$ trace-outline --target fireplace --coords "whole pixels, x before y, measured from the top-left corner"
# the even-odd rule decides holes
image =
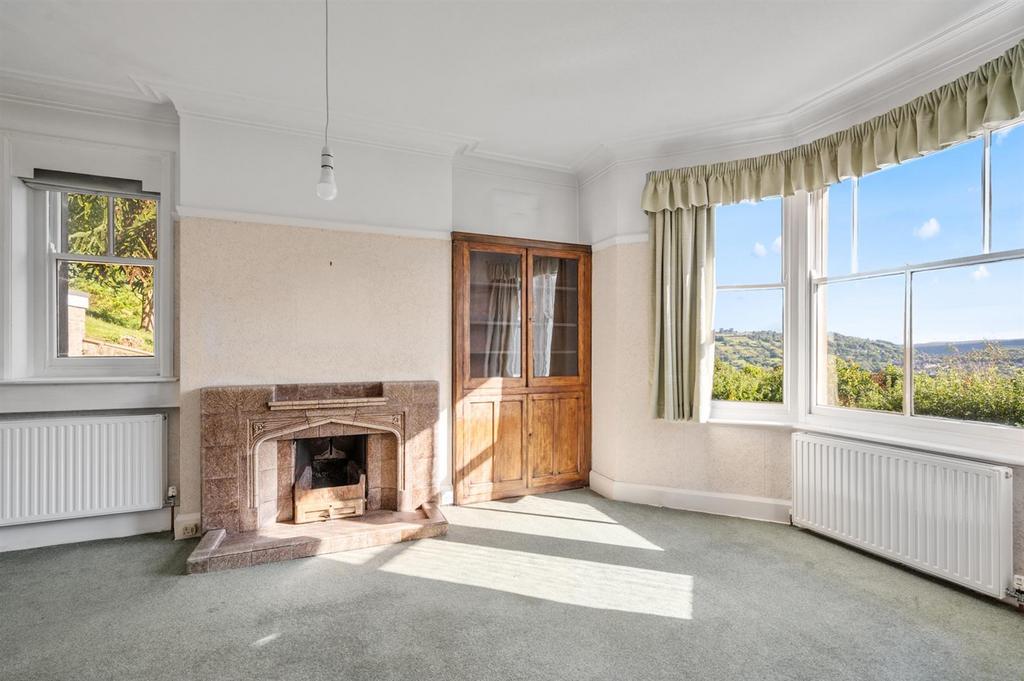
[[[202,503],[201,521],[204,537],[188,561],[188,572],[204,572],[444,534],[448,526],[436,504],[439,492],[433,472],[439,413],[437,382],[410,382],[303,384],[203,388],[201,392]]]
[[[293,519],[295,523],[301,523],[357,516],[362,516],[366,510],[367,483],[366,476],[366,446],[367,434],[315,438],[304,438],[295,440],[293,500]]]

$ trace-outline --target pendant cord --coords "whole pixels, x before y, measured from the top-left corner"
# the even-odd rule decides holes
[[[325,102],[326,100],[325,114],[324,145],[327,146],[329,123],[330,119],[329,78],[329,29],[328,0],[324,0],[325,10]]]

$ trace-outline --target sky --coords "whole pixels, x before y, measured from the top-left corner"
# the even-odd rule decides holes
[[[978,138],[937,153],[879,171],[860,179],[858,273],[982,253],[983,191],[983,140]],[[915,343],[996,339],[1024,338],[1024,260],[953,268],[917,273],[913,283],[913,338]],[[718,284],[769,284],[781,279],[781,199],[769,199],[758,203],[719,207],[716,214],[716,265]],[[904,284],[902,274],[855,282],[828,284],[828,331],[900,343],[903,335]],[[991,148],[992,172],[992,252],[1024,248],[1024,124],[993,133]],[[717,298],[715,328],[735,328],[739,330],[782,330],[781,293],[776,291],[722,291]],[[827,272],[832,275],[851,274],[852,181],[847,180],[830,188]]]

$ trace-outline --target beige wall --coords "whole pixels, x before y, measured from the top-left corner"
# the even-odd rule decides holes
[[[334,382],[380,380],[437,380],[440,384],[440,441],[435,478],[449,485],[450,323],[450,242],[446,240],[388,236],[328,230],[198,219],[181,219],[179,244],[180,385],[181,389],[179,479],[182,515],[200,511],[199,389],[205,386],[286,382]]]
[[[651,263],[648,243],[636,243],[608,247],[595,253],[593,274],[594,318],[593,378],[594,426],[593,469],[616,481],[702,491],[789,500],[789,430],[706,424],[671,423],[651,418],[649,404],[651,348]]]
[[[593,272],[594,321],[593,346],[593,470],[616,481],[700,491],[782,499],[791,499],[789,437],[791,430],[709,424],[669,423],[649,417],[651,343],[650,252],[647,242],[614,246],[595,252]],[[1014,469],[1015,572],[1024,574],[1024,468]]]

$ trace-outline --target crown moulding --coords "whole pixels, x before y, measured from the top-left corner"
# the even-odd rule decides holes
[[[598,145],[572,165],[582,187],[611,169],[626,164],[643,164],[646,170],[729,160],[773,152],[806,143],[870,119],[947,83],[997,57],[1024,38],[1024,1],[1006,0],[989,6],[930,37],[783,112],[755,117],[741,117],[700,127],[616,140]]]
[[[805,100],[788,111],[754,117],[742,116],[708,125],[599,142],[580,158],[562,165],[487,150],[485,140],[449,132],[399,125],[332,111],[332,140],[490,164],[508,164],[559,176],[574,175],[581,187],[613,168],[626,164],[651,169],[733,159],[775,151],[807,142],[866,120],[960,76],[1003,52],[1024,37],[1024,1],[1005,0],[986,7],[926,39]],[[18,71],[0,69],[0,99],[172,126],[189,117],[306,136],[322,136],[323,111],[280,101],[198,89],[185,84],[134,76],[126,88],[102,86]]]

